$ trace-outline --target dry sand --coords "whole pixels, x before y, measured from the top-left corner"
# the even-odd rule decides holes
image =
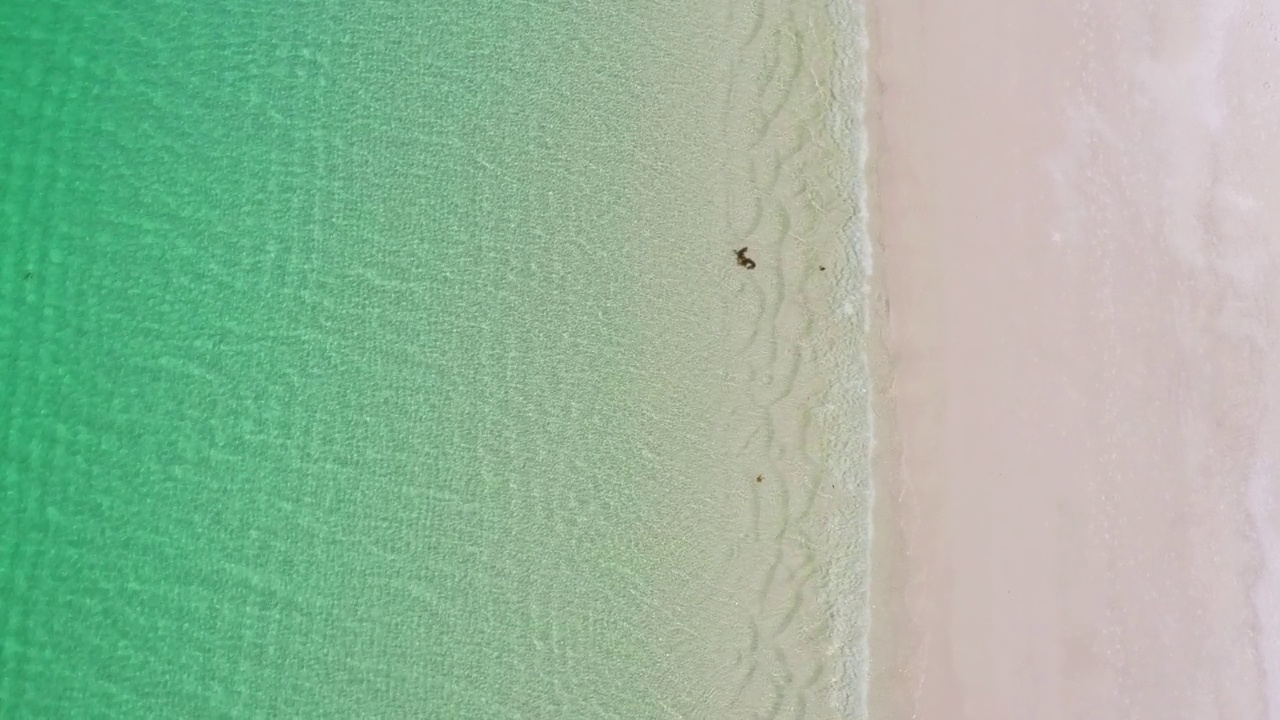
[[[1280,102],[1278,15],[1259,2],[1124,3],[1111,0],[873,0],[869,13],[872,234],[876,247],[873,367],[878,375],[870,717],[939,719],[1280,718],[1277,657],[1280,604],[1270,548],[1277,542],[1276,472],[1280,465]]]

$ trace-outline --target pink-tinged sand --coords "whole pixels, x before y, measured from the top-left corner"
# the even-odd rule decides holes
[[[1263,2],[1125,2],[1117,0],[872,0],[869,8],[871,176],[878,348],[872,361],[878,377],[870,718],[977,719],[1280,719],[1280,593],[1274,556],[1280,524],[1280,183],[1280,15]]]

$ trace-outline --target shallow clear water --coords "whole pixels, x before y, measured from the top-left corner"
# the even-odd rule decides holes
[[[54,3],[17,0],[0,7],[0,644],[0,716],[209,716],[653,717],[706,707],[710,676],[672,657],[705,651],[696,618],[724,618],[731,603],[702,580],[736,541],[720,523],[714,472],[734,450],[710,447],[713,401],[726,392],[722,290],[736,281],[716,181],[733,143],[714,131],[727,105],[734,49],[723,12],[657,4],[645,10],[594,3],[175,3],[141,0]]]

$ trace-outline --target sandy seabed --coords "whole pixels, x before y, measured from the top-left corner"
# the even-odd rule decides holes
[[[861,119],[863,43],[862,14],[851,4],[804,0],[797,2],[728,3],[728,26],[739,40],[724,108],[724,174],[719,178],[726,258],[737,250],[752,265],[727,267],[722,280],[726,388],[716,415],[723,419],[714,444],[731,450],[719,473],[749,482],[734,485],[715,505],[736,537],[711,583],[730,596],[733,610],[707,624],[708,646],[724,647],[724,636],[736,638],[720,659],[703,712],[744,717],[807,718],[861,716],[866,663],[869,464],[868,383],[863,355],[868,248],[863,233],[867,209],[859,202],[863,142]]]
[[[1280,322],[1280,10],[1248,0],[1135,3],[1071,0],[871,1],[868,14],[871,211],[875,261],[872,365],[878,379],[869,707],[870,718],[973,719],[1280,718],[1280,596],[1275,549],[1280,528]]]

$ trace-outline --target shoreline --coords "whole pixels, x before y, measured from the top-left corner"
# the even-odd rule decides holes
[[[837,39],[830,126],[838,144],[848,160],[847,177],[842,184],[851,194],[853,212],[842,235],[851,272],[841,287],[849,301],[840,307],[841,314],[856,319],[856,328],[850,331],[850,343],[855,352],[850,366],[837,382],[843,391],[837,393],[854,410],[845,427],[854,440],[835,454],[845,462],[836,464],[835,476],[846,478],[850,512],[831,523],[828,543],[836,557],[850,557],[852,565],[842,584],[837,575],[831,575],[828,593],[835,624],[833,640],[838,653],[842,647],[844,662],[836,681],[835,702],[841,717],[857,720],[867,719],[872,621],[871,601],[874,516],[874,463],[876,455],[876,378],[873,353],[874,278],[873,215],[871,211],[870,141],[867,122],[869,93],[868,74],[869,57],[867,9],[861,1],[829,5]]]

